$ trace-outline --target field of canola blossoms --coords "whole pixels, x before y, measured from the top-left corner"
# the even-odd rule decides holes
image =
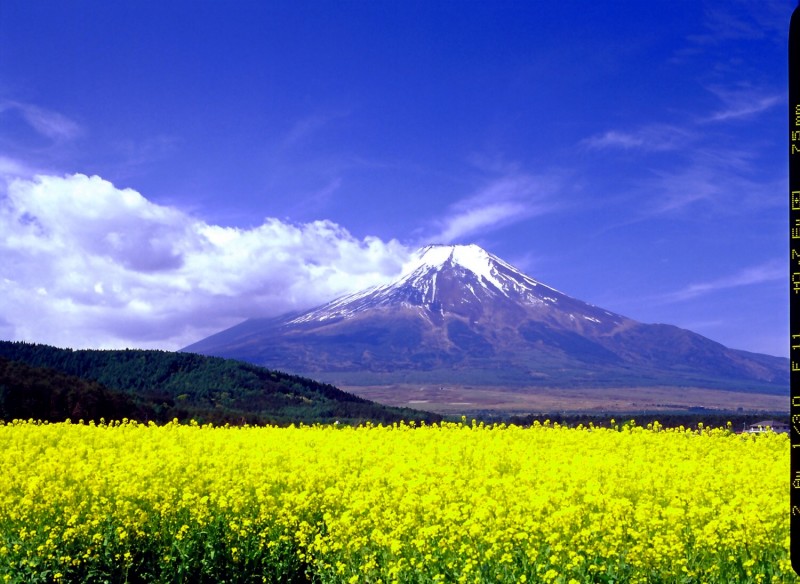
[[[721,430],[669,430],[624,426],[616,429],[568,428],[545,424],[527,428],[446,423],[436,426],[239,428],[123,423],[95,425],[16,422],[0,426],[0,582],[578,582],[797,582],[789,562],[788,487],[789,443],[786,435],[737,435]]]

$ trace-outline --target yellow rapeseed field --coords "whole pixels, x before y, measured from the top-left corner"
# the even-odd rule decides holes
[[[539,425],[529,428],[462,423],[422,426],[216,428],[193,425],[87,424],[16,422],[0,426],[0,582],[552,582],[570,584],[596,582],[686,583],[797,582],[789,562],[788,470],[790,446],[786,435],[737,435],[721,429],[667,430],[626,425],[612,429]]]

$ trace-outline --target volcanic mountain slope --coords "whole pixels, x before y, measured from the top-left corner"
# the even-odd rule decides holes
[[[788,359],[733,350],[690,331],[663,324],[644,324],[570,297],[530,277],[476,245],[432,245],[418,251],[414,260],[396,281],[339,298],[315,309],[270,319],[251,319],[188,347],[184,351],[234,358],[339,384],[362,385],[418,382],[505,386],[617,386],[666,385],[740,389],[776,393],[788,392]]]

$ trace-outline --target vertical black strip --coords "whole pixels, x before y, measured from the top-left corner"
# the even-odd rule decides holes
[[[791,444],[790,467],[790,515],[791,559],[793,569],[800,575],[800,5],[792,13],[789,34],[789,172],[789,275],[790,349],[790,409],[791,421],[790,440]]]

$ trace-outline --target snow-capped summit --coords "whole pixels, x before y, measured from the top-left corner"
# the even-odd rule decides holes
[[[404,267],[404,273],[399,282],[406,282],[412,285],[425,279],[429,274],[448,269],[459,269],[475,278],[483,288],[492,289],[505,295],[512,291],[530,290],[542,284],[527,276],[509,264],[474,244],[467,245],[430,245],[418,250],[413,260]]]
[[[476,245],[430,245],[419,250],[394,281],[333,300],[312,310],[268,319],[251,319],[188,347],[184,350],[238,359],[335,383],[376,385],[424,382],[503,386],[533,386],[586,385],[612,387],[658,385],[690,385],[694,387],[728,387],[732,384],[751,383],[763,388],[789,387],[786,360],[732,350],[694,333],[674,326],[643,324],[576,299],[538,281]]]
[[[448,245],[434,244],[423,247],[414,254],[414,258],[404,267],[403,274],[408,275],[420,270],[435,269],[440,269],[447,265],[457,265],[474,273],[484,275],[491,278],[492,264],[501,264],[513,269],[512,267],[475,244],[461,245]]]
[[[418,250],[397,279],[388,284],[371,288],[339,298],[325,305],[296,317],[290,322],[294,324],[353,317],[361,312],[382,307],[415,307],[441,315],[449,313],[477,319],[491,305],[503,305],[507,307],[553,305],[566,298],[564,294],[531,278],[509,264],[478,246],[472,245],[429,245]],[[588,311],[581,308],[580,317]]]

